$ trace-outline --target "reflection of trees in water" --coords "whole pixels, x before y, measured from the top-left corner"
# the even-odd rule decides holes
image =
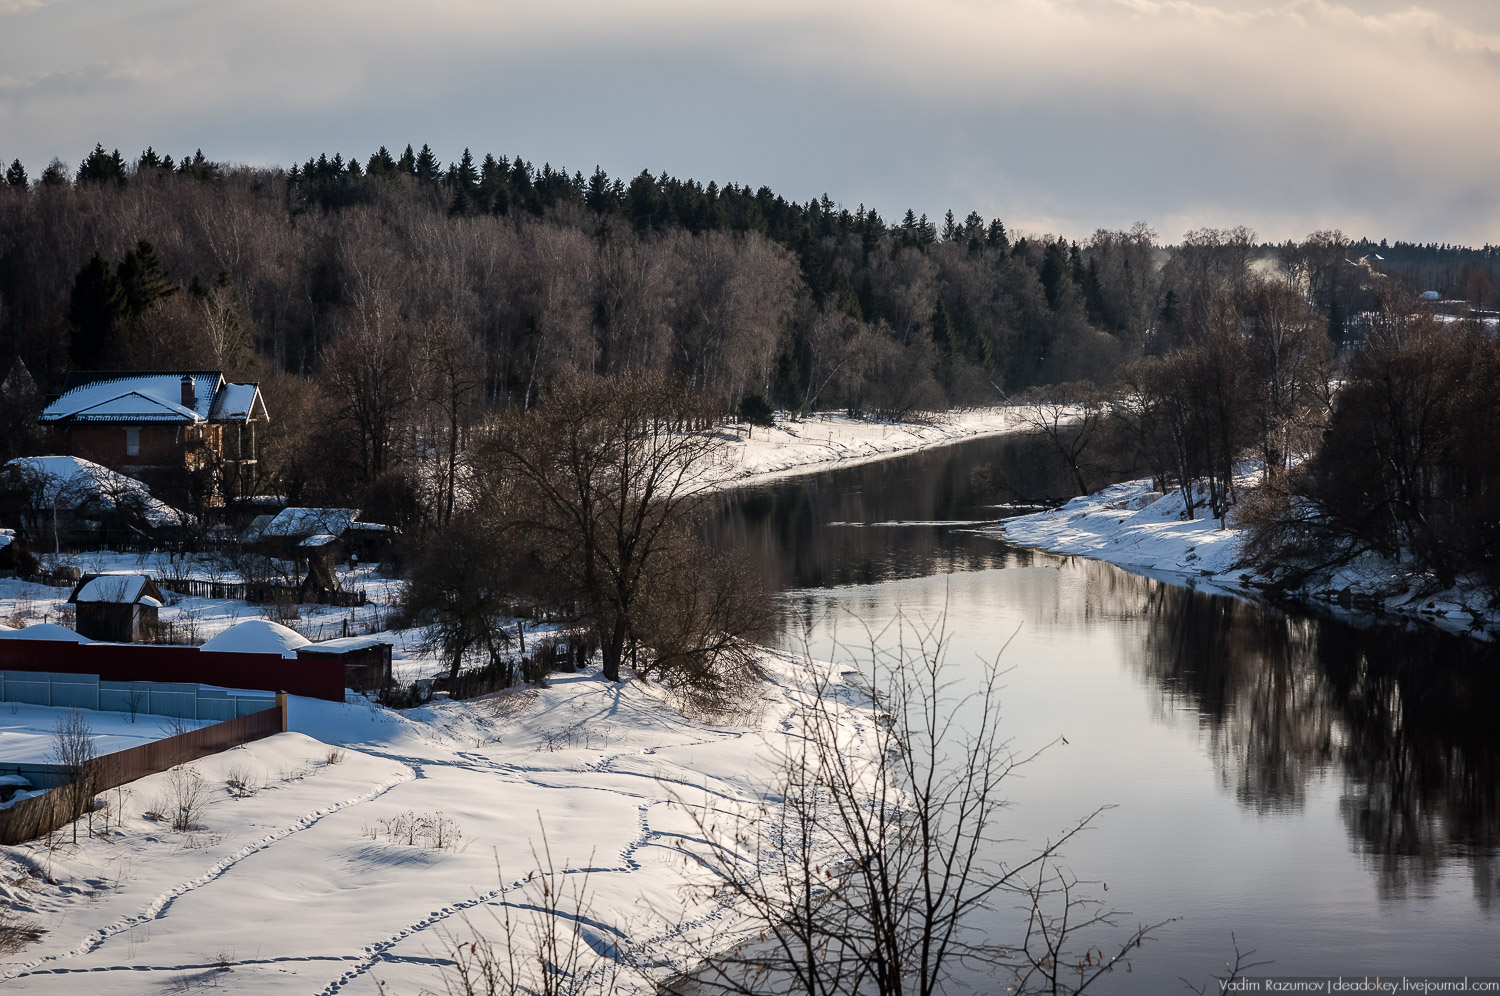
[[[1479,903],[1489,910],[1497,898],[1495,855],[1500,836],[1500,733],[1490,717],[1500,696],[1500,655],[1494,647],[1424,629],[1358,629],[1335,620],[1289,616],[1235,599],[1194,594],[1182,588],[1156,586],[1146,599],[1149,634],[1143,645],[1143,669],[1172,705],[1195,708],[1224,781],[1243,805],[1263,814],[1302,806],[1308,783],[1334,764],[1344,783],[1339,809],[1353,842],[1375,865],[1382,897],[1398,898],[1429,887],[1446,860],[1467,860]]]

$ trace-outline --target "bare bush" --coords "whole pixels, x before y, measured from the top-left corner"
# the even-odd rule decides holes
[[[859,693],[807,664],[807,705],[785,747],[776,747],[775,773],[762,792],[766,805],[751,811],[676,798],[693,821],[699,841],[680,841],[678,847],[701,873],[689,895],[730,906],[744,924],[740,939],[725,950],[722,936],[683,940],[701,946],[695,971],[661,986],[668,993],[933,994],[952,984],[958,967],[1013,979],[1008,992],[1079,993],[1119,966],[1153,929],[1142,925],[1101,946],[1099,934],[1121,916],[1079,893],[1077,880],[1059,866],[1062,846],[1092,823],[1100,809],[1080,819],[1034,853],[1012,856],[998,833],[1004,781],[1037,755],[1017,755],[999,734],[998,669],[991,665],[976,689],[966,695],[943,661],[945,636],[938,626],[902,632],[896,652],[871,651]],[[976,927],[973,917],[1004,899],[1021,907],[1010,939],[991,937]]]
[[[210,794],[208,783],[196,769],[180,766],[170,770],[166,776],[166,795],[154,801],[147,815],[152,818],[167,822],[173,831],[185,833],[199,828]]]
[[[235,798],[244,798],[256,795],[261,787],[261,779],[246,765],[232,765],[228,771],[226,783],[231,795]]]

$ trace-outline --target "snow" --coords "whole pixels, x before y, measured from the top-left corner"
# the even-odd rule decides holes
[[[1087,556],[1168,581],[1184,582],[1243,597],[1257,594],[1270,580],[1248,563],[1242,548],[1244,530],[1237,526],[1232,509],[1224,527],[1200,507],[1191,521],[1185,517],[1185,498],[1179,489],[1163,496],[1153,490],[1150,479],[1123,482],[1057,508],[1008,519],[993,532],[1013,542],[1059,553]],[[1443,629],[1488,639],[1500,628],[1500,612],[1490,606],[1488,593],[1476,582],[1463,578],[1452,588],[1434,593],[1431,577],[1411,567],[1370,554],[1309,580],[1303,587],[1287,594],[1309,601],[1358,606],[1372,612],[1419,618]],[[1258,466],[1246,463],[1235,481],[1241,493],[1258,483]]]
[[[0,767],[22,763],[52,763],[57,722],[69,712],[66,708],[7,702],[0,704]],[[86,721],[92,734],[91,739],[96,755],[111,753],[159,740],[178,732],[177,723],[183,730],[194,729],[209,723],[192,720],[171,720],[172,729],[164,729],[165,720],[161,716],[139,715],[134,723],[125,714],[90,710],[76,710]]]
[[[40,418],[43,422],[74,418],[122,421],[205,421],[209,416],[218,385],[222,383],[222,376],[215,372],[185,372],[195,378],[195,398],[193,407],[182,406],[182,373],[127,375],[100,380],[68,390],[45,408]]]
[[[814,695],[806,663],[772,657],[772,675],[753,711],[735,723],[689,720],[654,682],[607,683],[594,672],[554,676],[550,687],[397,712],[292,697],[289,731],[191,764],[212,790],[197,832],[172,833],[143,815],[168,795],[168,772],[105,794],[122,824],[105,836],[48,850],[42,842],[0,850],[0,895],[48,932],[20,953],[2,956],[0,975],[7,992],[115,996],[205,984],[258,993],[310,994],[445,991],[439,973],[450,941],[479,931],[500,942],[495,915],[509,903],[524,925],[514,936],[525,946],[533,847],[546,846],[565,878],[564,893],[587,878],[591,945],[584,968],[608,967],[611,950],[651,950],[662,974],[685,966],[684,940],[724,942],[736,936],[736,914],[704,894],[687,890],[682,840],[694,828],[684,809],[706,805],[756,812],[772,746],[792,735]],[[382,823],[407,812],[451,818],[463,836],[447,850],[404,844],[382,831]],[[850,752],[859,750],[874,726],[861,696],[841,685]],[[232,770],[260,789],[237,797],[226,787]],[[44,862],[50,881],[11,886]],[[627,977],[620,991],[649,991],[649,980]],[[215,971],[221,953],[232,969]]]
[[[214,652],[275,653],[287,658],[295,658],[297,649],[308,645],[311,641],[288,627],[270,620],[250,619],[236,624],[224,630],[201,646],[199,650]]]
[[[254,383],[242,384],[225,383],[219,391],[211,410],[211,418],[216,421],[233,419],[248,420],[258,415],[264,417],[264,407],[259,398],[258,385]]]
[[[702,477],[718,487],[760,483],[782,477],[865,463],[899,454],[966,441],[974,438],[1028,430],[1027,417],[1034,411],[1026,406],[1000,406],[933,414],[926,421],[893,423],[834,414],[817,414],[795,419],[779,414],[774,427],[738,425],[728,427],[733,434]]]
[[[54,623],[42,623],[0,633],[0,638],[65,642],[71,642],[83,644],[95,642],[71,629]]]
[[[338,638],[304,645],[304,652],[313,653],[343,654],[350,651],[366,649],[384,644],[390,644],[390,640],[372,636],[362,636],[358,637]]]
[[[107,509],[114,509],[122,500],[138,507],[148,522],[157,527],[179,525],[189,517],[150,495],[148,487],[140,481],[79,457],[52,455],[12,459],[5,465],[36,477],[41,485],[40,506],[45,507],[56,503],[63,508],[76,509],[91,498]]]
[[[95,578],[84,584],[71,599],[76,602],[134,603],[140,601],[144,604],[160,604],[156,600],[142,594],[149,582],[148,576],[137,574],[107,574]]]
[[[359,509],[290,507],[283,510],[271,519],[261,530],[260,537],[306,537],[318,534],[342,535],[349,527],[350,523],[360,515]]]

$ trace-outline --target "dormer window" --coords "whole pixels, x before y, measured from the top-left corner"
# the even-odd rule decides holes
[[[137,428],[126,428],[125,433],[126,438],[125,445],[126,456],[138,456],[140,451],[140,430]]]

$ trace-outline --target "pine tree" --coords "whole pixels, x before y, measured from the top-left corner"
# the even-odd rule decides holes
[[[95,148],[84,160],[78,169],[76,180],[78,184],[112,182],[116,184],[124,184],[126,177],[123,159],[117,149],[112,153],[106,153],[101,144],[96,144]]]
[[[153,148],[149,146],[139,157],[135,164],[135,172],[139,174],[160,169],[163,164],[160,156],[154,152]]]
[[[372,177],[384,178],[395,174],[398,168],[396,163],[385,146],[383,144],[377,152],[370,156],[366,168],[368,175]]]
[[[77,273],[71,295],[68,319],[71,327],[70,354],[74,366],[85,369],[108,365],[114,357],[118,322],[126,315],[126,301],[122,286],[109,261],[97,250],[90,259]]]
[[[424,144],[415,161],[415,174],[420,182],[430,185],[436,185],[442,180],[443,170],[435,155],[427,144]]]
[[[941,231],[941,241],[945,243],[957,242],[961,233],[954,214],[952,210],[948,209],[945,215],[943,225]]]
[[[1009,240],[1004,226],[1000,219],[996,218],[990,223],[986,235],[986,244],[991,248],[1004,251],[1010,248]]]
[[[611,186],[608,176],[597,164],[596,169],[590,178],[584,196],[587,207],[597,214],[603,214],[609,211],[612,206],[611,201]]]
[[[13,189],[27,189],[29,185],[29,179],[21,161],[17,158],[13,161],[4,174],[5,183]]]
[[[466,198],[474,193],[477,189],[480,177],[469,149],[465,148],[456,169],[456,185],[461,188]]]
[[[1068,263],[1067,254],[1060,240],[1054,240],[1046,244],[1039,275],[1049,307],[1056,311],[1063,299],[1062,284],[1068,273]]]
[[[397,164],[397,171],[405,175],[412,176],[417,176],[416,158],[411,145],[408,143],[404,151]]]
[[[130,318],[138,318],[151,308],[155,303],[176,293],[179,288],[168,278],[164,267],[152,243],[143,239],[138,242],[136,247],[126,253],[118,268],[117,275],[124,297],[124,314]]]

